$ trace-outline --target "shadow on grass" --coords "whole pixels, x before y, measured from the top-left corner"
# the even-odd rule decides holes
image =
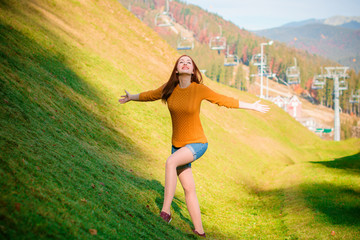
[[[359,226],[360,220],[360,192],[353,189],[357,186],[340,186],[333,183],[308,183],[283,189],[277,189],[270,191],[263,191],[256,189],[251,190],[251,193],[259,197],[262,203],[254,207],[257,213],[266,212],[270,212],[277,218],[279,217],[285,204],[287,193],[296,192],[302,192],[299,194],[294,195],[302,196],[306,202],[308,207],[313,210],[318,218],[317,221],[324,222],[329,222],[338,225],[353,226],[351,227]],[[286,201],[286,205],[291,205],[293,201]],[[290,198],[296,203],[298,200]]]
[[[343,169],[348,171],[352,173],[355,173],[360,174],[360,153],[358,153],[353,155],[340,158],[331,161],[327,161],[309,162],[311,163],[320,164],[325,166],[329,168]]]
[[[246,186],[248,191],[255,196],[259,197],[259,202],[255,202],[248,214],[257,215],[262,215],[266,216],[270,213],[274,219],[279,218],[279,226],[283,228],[283,233],[288,234],[288,228],[287,223],[283,223],[281,219],[286,216],[286,209],[297,209],[301,215],[301,209],[306,208],[311,209],[314,220],[324,226],[337,225],[351,228],[355,231],[359,231],[360,215],[360,195],[359,186],[354,179],[358,176],[350,176],[354,185],[337,183],[335,179],[333,182],[318,182],[302,183],[286,188],[282,188],[270,190],[263,190],[257,186],[249,184]],[[327,162],[316,162],[316,164],[323,164],[328,167],[343,169],[352,173],[358,173],[359,153],[354,155]],[[298,238],[294,234],[293,238]],[[290,237],[293,233],[289,232]]]
[[[2,189],[0,200],[0,236],[12,239],[24,238],[31,239],[46,238],[67,239],[91,237],[89,229],[97,228],[99,239],[153,239],[157,238],[172,239],[186,237],[182,231],[163,223],[159,216],[148,209],[146,202],[155,199],[155,203],[160,208],[164,189],[159,181],[146,179],[136,176],[118,164],[104,152],[120,153],[124,156],[137,157],[146,159],[146,157],[131,139],[115,130],[111,125],[85,108],[81,103],[70,99],[59,92],[57,86],[63,84],[74,92],[101,104],[101,99],[96,90],[92,88],[65,64],[62,57],[52,53],[10,26],[0,23],[0,101],[1,126],[0,149],[0,182]],[[190,223],[181,213],[179,204],[184,204],[176,198],[173,207],[183,220]],[[152,193],[152,198],[145,194]]]
[[[342,186],[338,186],[334,184],[321,184],[316,183],[312,184],[304,184],[300,185],[300,187],[305,196],[306,200],[314,210],[324,214],[329,222],[339,225],[355,226],[359,226],[360,220],[360,192],[356,191],[349,187]]]

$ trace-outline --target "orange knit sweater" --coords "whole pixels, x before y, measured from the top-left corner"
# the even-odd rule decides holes
[[[239,100],[219,94],[213,91],[205,85],[193,82],[186,88],[180,88],[178,84],[171,95],[167,100],[167,104],[171,115],[173,131],[172,138],[172,144],[176,147],[181,147],[191,143],[206,143],[207,141],[200,120],[200,109],[201,101],[205,99],[220,106],[224,106],[228,108],[239,108]],[[140,93],[139,97],[139,101],[153,101],[161,99],[162,90],[165,85],[163,85],[157,89]]]

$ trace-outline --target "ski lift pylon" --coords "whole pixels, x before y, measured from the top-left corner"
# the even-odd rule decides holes
[[[336,74],[339,78],[344,78],[344,79],[348,77],[347,70],[350,68],[348,67],[325,67],[325,68],[327,72],[327,76],[325,77],[329,78],[333,78]]]
[[[348,83],[346,80],[349,76],[347,73],[349,67],[325,67],[327,73],[326,77],[331,79],[332,78],[338,77],[339,81],[339,91],[343,91],[348,89]],[[342,79],[342,80],[339,79],[343,78]]]

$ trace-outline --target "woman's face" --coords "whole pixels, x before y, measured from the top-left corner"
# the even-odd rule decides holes
[[[180,58],[177,65],[177,72],[180,74],[193,74],[194,68],[192,60],[188,56],[184,56]]]

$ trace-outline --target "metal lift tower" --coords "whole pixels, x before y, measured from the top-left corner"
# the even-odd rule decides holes
[[[339,98],[340,92],[341,90],[345,90],[347,89],[347,85],[344,78],[348,78],[347,71],[350,67],[325,67],[326,71],[327,71],[326,78],[330,78],[334,79],[334,131],[334,141],[340,141],[340,113]],[[344,85],[340,86],[339,78],[343,78]]]

